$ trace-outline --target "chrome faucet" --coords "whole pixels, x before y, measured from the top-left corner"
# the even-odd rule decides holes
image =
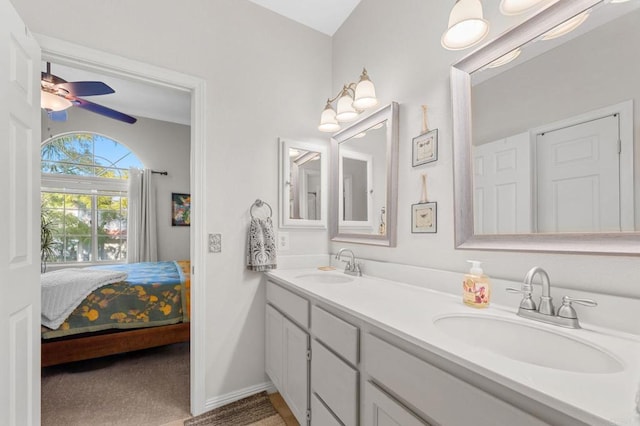
[[[350,260],[346,261],[342,261],[347,263],[346,264],[344,272],[346,274],[357,276],[362,276],[362,272],[361,269],[360,264],[356,262],[354,253],[351,249],[342,248],[338,252],[334,258],[341,261],[341,256],[344,252],[348,252],[350,255]]]
[[[572,302],[591,307],[597,306],[596,302],[590,299],[578,299],[565,296],[562,299],[562,305],[558,310],[556,314],[550,293],[551,283],[548,275],[544,269],[536,266],[527,273],[524,279],[521,289],[507,288],[508,292],[524,294],[518,310],[518,315],[527,318],[569,328],[580,328],[576,311],[572,306]],[[536,275],[540,275],[542,282],[542,293],[538,308],[532,299],[533,285],[533,280]]]

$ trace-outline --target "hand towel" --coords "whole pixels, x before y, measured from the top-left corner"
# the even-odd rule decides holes
[[[68,268],[41,274],[42,313],[41,318],[42,324],[52,329],[57,329],[84,299],[94,290],[105,285],[125,280],[127,276],[126,272],[106,270],[96,270],[77,268]]]
[[[277,268],[276,255],[276,239],[272,223],[271,218],[261,219],[263,218],[252,218],[249,228],[247,246],[247,269],[254,271],[265,271],[272,270]]]

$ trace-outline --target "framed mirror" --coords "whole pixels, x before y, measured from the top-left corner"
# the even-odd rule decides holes
[[[452,66],[451,72],[454,138],[455,246],[462,249],[562,252],[566,253],[640,255],[640,196],[639,173],[640,113],[637,102],[640,98],[640,63],[629,52],[629,46],[640,45],[640,2],[615,3],[598,0],[557,1],[522,24],[510,30]]]
[[[296,141],[285,139],[279,139],[280,151],[280,228],[319,228],[326,229],[327,223],[327,211],[328,197],[327,193],[328,169],[327,146],[322,143]]]
[[[330,220],[331,240],[394,247],[396,243],[397,182],[398,154],[398,104],[394,102],[363,118],[337,133],[331,138],[331,207]]]

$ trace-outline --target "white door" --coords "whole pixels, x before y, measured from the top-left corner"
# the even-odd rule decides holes
[[[282,395],[287,404],[298,421],[302,425],[307,425],[306,415],[308,408],[309,400],[308,396],[309,388],[309,363],[307,355],[309,350],[309,335],[302,329],[287,319],[283,317],[283,341],[284,353],[282,381],[283,390]]]
[[[265,313],[266,317],[265,326],[265,370],[276,388],[282,392],[283,356],[283,323],[284,317],[276,310],[272,306],[267,304]]]
[[[0,106],[0,197],[4,200],[0,227],[0,340],[0,425],[36,425],[40,423],[40,334],[39,215],[40,159],[40,49],[35,41],[8,0],[0,0],[0,26],[2,34],[0,45],[0,85],[3,101]]]
[[[530,137],[528,131],[507,138],[473,147],[474,169],[474,234],[499,234],[530,233],[532,229],[532,211]]]
[[[620,215],[620,184],[619,115],[616,114],[537,135],[536,142],[537,202],[537,232],[609,232],[621,230]]]

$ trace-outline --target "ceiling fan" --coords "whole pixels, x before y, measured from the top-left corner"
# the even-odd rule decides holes
[[[80,97],[110,94],[115,92],[111,87],[104,83],[99,81],[87,81],[69,82],[55,75],[51,74],[51,64],[47,62],[47,70],[41,74],[41,107],[46,110],[50,118],[54,121],[66,121],[67,117],[66,109],[72,106],[76,106],[101,115],[131,124],[135,123],[138,119],[115,110],[86,100]]]

